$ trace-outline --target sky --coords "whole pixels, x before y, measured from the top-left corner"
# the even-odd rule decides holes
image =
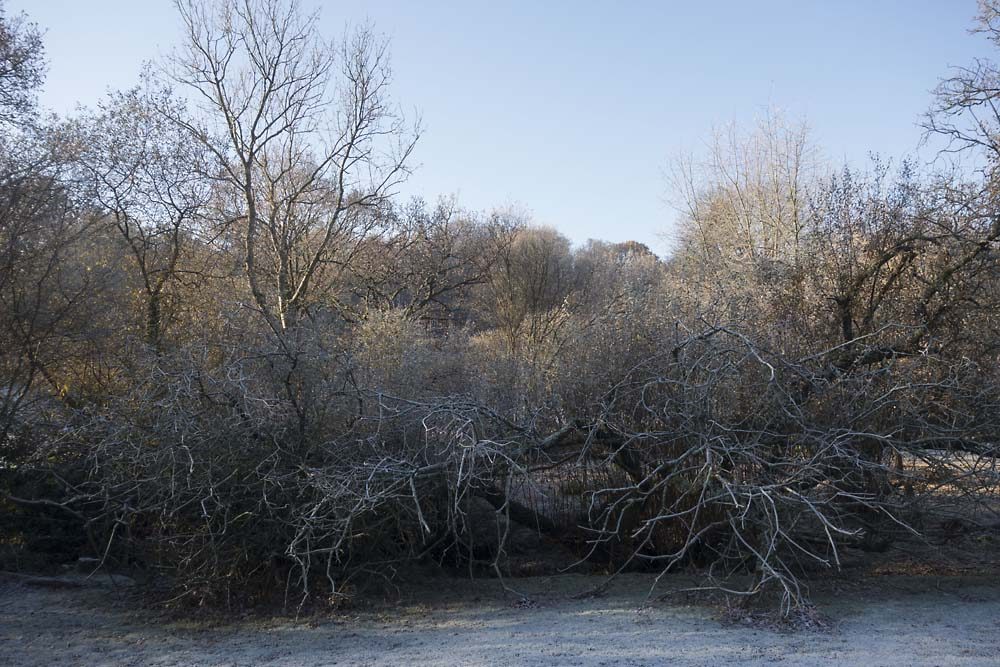
[[[323,32],[338,37],[347,25],[369,22],[391,39],[394,99],[410,114],[420,113],[425,130],[414,157],[418,169],[401,193],[431,200],[453,193],[464,207],[481,211],[511,205],[530,212],[535,223],[554,226],[578,244],[592,237],[611,241],[638,240],[662,253],[676,216],[664,174],[675,155],[702,152],[713,127],[732,122],[749,125],[770,107],[807,124],[827,160],[863,167],[870,152],[895,159],[914,154],[922,134],[917,123],[931,101],[930,92],[950,68],[992,54],[986,39],[968,34],[976,9],[975,0],[676,0],[617,2],[580,0],[506,1],[371,0],[364,2],[320,2]],[[50,110],[69,115],[78,104],[93,105],[109,90],[134,86],[144,62],[167,54],[180,37],[179,25],[171,0],[6,0],[9,13],[23,11],[44,29],[50,73],[40,101]]]

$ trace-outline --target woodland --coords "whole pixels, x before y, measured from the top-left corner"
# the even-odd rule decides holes
[[[414,564],[485,577],[516,590],[516,576],[534,568],[614,574],[621,572],[696,573],[701,587],[748,599],[765,598],[785,615],[810,607],[809,581],[841,568],[845,554],[870,554],[950,528],[998,528],[1000,506],[1000,66],[988,59],[947,70],[919,122],[941,153],[932,165],[877,159],[860,168],[827,162],[805,126],[771,112],[752,128],[722,128],[699,155],[672,161],[671,184],[682,208],[669,251],[658,255],[642,243],[573,242],[513,207],[473,212],[445,194],[434,201],[398,197],[419,153],[421,127],[393,97],[389,44],[373,26],[354,27],[333,39],[320,33],[316,15],[293,0],[176,0],[184,39],[135,84],[65,118],[45,113],[35,101],[45,76],[44,32],[28,18],[6,12],[0,19],[0,570],[35,571],[85,559],[97,570],[138,572],[165,601],[225,608],[265,604],[298,610],[340,603],[366,586],[400,581]],[[1000,2],[985,0],[974,28],[1000,48]]]

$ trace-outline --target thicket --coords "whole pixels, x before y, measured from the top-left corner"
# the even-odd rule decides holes
[[[403,562],[479,563],[503,576],[516,534],[527,531],[611,570],[698,568],[710,586],[747,594],[776,589],[787,612],[808,602],[804,576],[839,565],[845,547],[880,549],[906,534],[917,534],[927,517],[996,503],[1000,408],[1000,222],[995,67],[986,60],[943,81],[925,122],[928,132],[978,160],[980,170],[924,172],[905,164],[834,170],[819,159],[804,129],[770,116],[750,132],[720,131],[707,155],[675,163],[684,212],[669,256],[661,259],[642,244],[591,242],[581,247],[512,211],[468,212],[452,200],[401,202],[392,194],[407,174],[421,128],[406,122],[391,99],[388,47],[372,30],[356,30],[331,43],[318,34],[315,17],[279,0],[178,1],[186,40],[138,86],[68,120],[41,117],[30,102],[43,74],[40,33],[23,18],[4,16],[0,35],[0,556],[10,568],[93,555],[109,567],[135,567],[162,575],[182,599],[216,602],[284,596],[292,604],[344,595],[353,581],[389,575]],[[984,2],[979,28],[1000,43],[997,6]]]

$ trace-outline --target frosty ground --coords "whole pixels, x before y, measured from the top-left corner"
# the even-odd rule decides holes
[[[858,664],[871,665],[1000,665],[1000,580],[993,576],[883,576],[855,581],[828,580],[816,597],[828,628],[786,631],[749,619],[725,620],[718,605],[679,596],[658,601],[647,596],[652,577],[632,574],[617,580],[604,596],[579,599],[573,596],[599,580],[592,576],[564,575],[511,581],[528,600],[502,592],[496,581],[433,577],[397,592],[392,600],[302,619],[251,619],[222,623],[196,615],[179,617],[152,610],[123,585],[115,585],[105,577],[62,577],[48,581],[6,574],[0,578],[0,665],[191,666],[437,665],[751,665],[780,663],[786,665]]]

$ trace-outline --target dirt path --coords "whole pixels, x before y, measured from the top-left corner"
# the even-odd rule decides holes
[[[602,599],[572,600],[567,593],[586,585],[577,577],[536,578],[517,582],[537,604],[520,607],[497,593],[492,583],[451,580],[431,582],[398,607],[309,622],[257,621],[217,627],[191,622],[168,622],[140,609],[103,583],[73,588],[41,588],[15,579],[0,580],[0,665],[191,666],[437,665],[761,665],[1000,665],[1000,581],[952,580],[915,581],[899,578],[866,593],[861,586],[838,598],[835,592],[824,593],[823,608],[834,622],[830,631],[785,633],[719,623],[710,608],[677,604],[642,605],[648,579],[638,576],[625,579]]]

